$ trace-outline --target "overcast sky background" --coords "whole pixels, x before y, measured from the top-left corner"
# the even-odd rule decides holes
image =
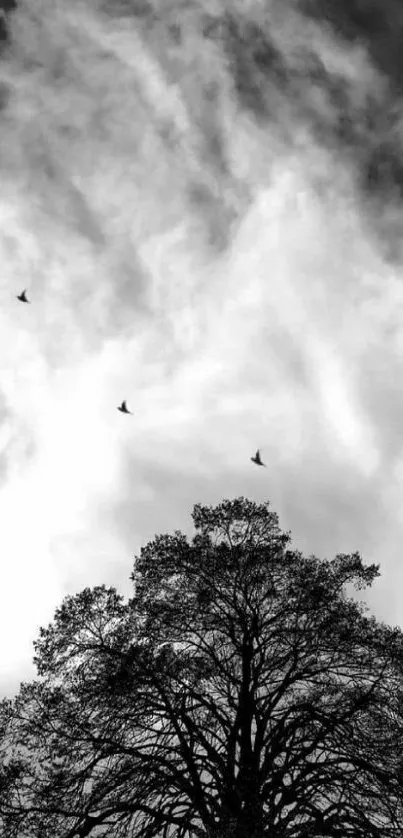
[[[157,532],[192,531],[191,513],[194,503],[212,504],[241,495],[259,501],[269,500],[284,530],[292,529],[293,547],[325,558],[359,549],[365,562],[380,562],[382,575],[367,597],[373,613],[392,624],[402,624],[403,454],[402,98],[403,66],[399,1],[372,4],[371,18],[355,8],[359,2],[179,0],[22,0],[10,20],[0,64],[0,695],[15,693],[21,680],[35,677],[32,642],[66,595],[104,582],[129,596],[133,557]],[[259,446],[268,469],[258,468],[249,459]],[[27,286],[32,305],[22,305],[14,296]],[[115,409],[124,398],[135,415],[126,417]]]

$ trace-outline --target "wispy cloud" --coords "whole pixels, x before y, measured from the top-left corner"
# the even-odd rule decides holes
[[[400,166],[400,101],[368,32],[359,43],[349,39],[347,29],[286,3],[187,3],[145,4],[141,14],[128,4],[23,0],[11,23],[11,40],[0,62],[1,112],[0,281],[0,584],[0,688],[10,691],[31,674],[32,641],[66,593],[105,581],[128,593],[132,558],[142,544],[157,532],[189,527],[192,506],[242,494],[259,500],[270,497],[284,529],[291,528],[300,549],[321,554],[359,549],[366,560],[381,561],[384,576],[371,596],[379,614],[397,622],[402,475],[400,433],[402,367],[400,217],[390,174]],[[249,459],[258,446],[269,469],[256,469]],[[14,296],[27,286],[32,306],[22,306]],[[134,416],[124,416],[115,409],[126,398]],[[388,144],[388,170],[375,161]]]

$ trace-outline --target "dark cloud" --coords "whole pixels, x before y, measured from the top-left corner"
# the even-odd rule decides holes
[[[281,54],[274,44],[270,36],[270,30],[266,31],[253,21],[239,16],[225,14],[219,25],[220,34],[224,51],[229,60],[229,68],[233,78],[235,88],[242,106],[252,110],[257,117],[262,116],[267,117],[270,113],[270,88],[274,87],[278,90],[284,90],[289,82],[289,72]],[[214,38],[214,27],[210,31],[210,36]]]
[[[300,0],[300,7],[302,12],[315,20],[320,24],[331,25],[336,34],[340,35],[352,44],[359,44],[365,47],[373,64],[383,73],[387,76],[395,88],[396,92],[400,91],[403,78],[403,58],[401,48],[403,29],[402,8],[399,0],[344,0]]]
[[[1,57],[1,53],[9,40],[10,32],[10,13],[14,11],[17,5],[15,0],[0,0],[0,59]],[[1,97],[0,94],[0,110],[2,106]]]
[[[0,0],[0,9],[6,13],[10,12],[16,9],[17,5],[17,4],[16,0]]]
[[[331,72],[322,59],[313,40],[311,50],[307,43],[296,52],[286,52],[278,24],[267,3],[258,20],[254,6],[250,12],[224,11],[213,16],[201,16],[200,26],[203,37],[213,42],[223,56],[241,109],[251,112],[260,123],[266,123],[270,131],[280,129],[292,146],[292,126],[305,125],[319,145],[345,160],[351,168],[364,203],[374,201],[367,207],[368,218],[385,249],[385,256],[392,258],[396,255],[393,245],[402,229],[390,230],[385,242],[385,230],[379,217],[384,211],[379,201],[395,206],[401,199],[403,179],[403,150],[399,131],[403,77],[403,58],[401,54],[401,38],[403,26],[400,3],[396,2],[363,3],[358,0],[319,0],[308,2],[299,3],[301,32],[311,22],[315,22],[319,34],[336,54],[344,43],[346,49],[345,64],[354,59],[353,51],[358,45],[367,64],[352,78],[344,68]],[[379,89],[373,92],[371,75],[376,71],[379,75]],[[216,131],[216,154],[211,155],[210,160],[217,156],[219,143]]]
[[[366,161],[362,174],[362,184],[368,191],[377,193],[382,197],[392,200],[400,200],[403,193],[403,162],[402,149],[390,139],[380,140],[378,145],[374,149],[369,149]]]
[[[383,87],[382,95],[373,95],[369,89],[364,102],[352,104],[351,90],[344,80],[336,79],[326,72],[321,72],[321,84],[332,106],[332,124],[323,125],[317,115],[314,119],[316,137],[327,146],[331,143],[341,154],[347,154],[353,163],[358,185],[364,201],[375,202],[368,206],[368,215],[386,257],[394,260],[402,258],[397,242],[403,231],[401,224],[389,225],[389,214],[386,225],[382,223],[382,218],[392,206],[400,206],[403,181],[403,151],[400,126],[403,84],[403,57],[401,48],[403,29],[402,7],[398,0],[380,0],[373,2],[358,0],[302,0],[299,5],[301,12],[325,31],[332,31],[339,44],[343,42],[353,49],[359,47],[367,58],[368,66],[378,71]],[[368,83],[365,75],[358,81],[363,90]]]

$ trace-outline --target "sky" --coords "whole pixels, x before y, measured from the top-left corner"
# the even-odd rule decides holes
[[[130,597],[134,555],[156,534],[180,529],[191,536],[193,504],[211,505],[240,496],[271,504],[284,531],[291,530],[293,548],[328,559],[341,552],[359,551],[365,563],[380,562],[381,576],[363,597],[379,620],[402,626],[403,458],[402,454],[403,368],[402,193],[403,189],[401,17],[398,0],[377,0],[366,13],[358,0],[185,0],[23,0],[7,14],[7,33],[0,55],[0,695],[15,695],[21,681],[35,678],[32,643],[66,595],[103,583]],[[249,460],[258,446],[267,469],[259,468]],[[133,416],[115,410],[125,398]],[[30,306],[15,298],[26,287]]]

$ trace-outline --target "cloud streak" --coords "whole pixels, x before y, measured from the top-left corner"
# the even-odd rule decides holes
[[[127,593],[133,554],[157,532],[188,527],[193,503],[213,503],[238,494],[261,500],[270,497],[284,529],[291,528],[300,549],[325,555],[359,549],[367,561],[382,561],[384,576],[371,600],[382,618],[398,620],[399,542],[401,535],[401,274],[399,186],[401,105],[393,69],[381,52],[374,30],[363,27],[361,41],[353,40],[345,20],[325,19],[325,4],[243,3],[126,3],[23,0],[9,21],[9,40],[0,59],[0,122],[2,191],[0,197],[0,488],[1,614],[0,688],[7,693],[17,688],[19,678],[31,676],[32,643],[39,625],[48,621],[63,595],[103,581]],[[249,459],[258,446],[268,469],[255,469]],[[26,286],[32,306],[20,306],[14,295]],[[126,398],[134,417],[122,417],[115,409]]]

